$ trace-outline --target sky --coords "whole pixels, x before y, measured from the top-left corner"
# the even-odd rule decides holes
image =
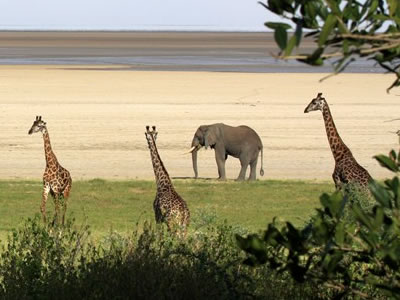
[[[277,20],[255,0],[0,0],[0,29],[19,30],[125,30],[177,30],[242,31],[265,31],[264,22],[273,20]]]

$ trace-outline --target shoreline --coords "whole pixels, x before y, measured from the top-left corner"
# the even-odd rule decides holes
[[[301,63],[294,60],[286,61],[277,60],[270,54],[279,52],[272,32],[227,32],[157,31],[28,31],[0,31],[0,65],[33,64],[43,65],[47,64],[58,65],[62,64],[77,65],[89,64],[94,65],[111,65],[130,66],[130,70],[203,71],[271,73],[283,72],[312,73],[331,72],[333,67],[329,64],[316,68]],[[380,73],[384,71],[367,60],[361,60],[347,66],[346,72],[360,73]],[[315,49],[315,44],[311,38],[305,38],[297,52],[302,53],[312,53]]]
[[[157,33],[161,32],[170,33],[214,33],[218,34],[219,33],[223,34],[228,33],[239,33],[237,34],[246,33],[258,33],[273,34],[273,31],[267,29],[267,26],[265,30],[195,30],[187,29],[189,30],[175,29],[177,30],[169,29],[164,30],[160,29],[100,29],[50,29],[52,30],[46,29],[0,29],[0,33],[3,32],[38,32],[42,33],[45,32],[53,33],[54,32],[67,32],[74,33],[74,32],[78,33],[82,32],[95,33],[105,33],[109,32],[114,33],[124,32],[131,33],[141,33],[139,32],[148,33]]]

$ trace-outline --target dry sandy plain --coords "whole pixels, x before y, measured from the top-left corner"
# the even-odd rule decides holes
[[[324,74],[292,74],[143,71],[124,71],[123,67],[92,66],[6,66],[2,65],[0,71],[0,178],[40,179],[45,166],[42,136],[38,134],[29,136],[28,131],[36,115],[41,115],[47,123],[53,148],[61,164],[70,170],[74,179],[106,178],[111,179],[153,179],[153,173],[144,133],[145,125],[156,125],[159,131],[158,144],[160,154],[169,172],[172,177],[193,177],[191,156],[181,154],[189,148],[194,133],[199,125],[220,122],[232,125],[246,124],[258,132],[264,144],[264,163],[265,175],[260,179],[303,179],[330,180],[334,163],[327,140],[321,113],[303,114],[304,108],[319,91],[324,93],[341,136],[361,165],[367,168],[373,177],[382,178],[390,174],[377,165],[372,156],[398,147],[398,137],[390,132],[400,129],[400,121],[384,122],[400,117],[400,101],[398,89],[387,95],[385,90],[393,79],[390,75],[374,74],[343,74],[319,83]],[[213,151],[202,150],[199,154],[199,176],[206,178],[218,177]],[[239,160],[228,157],[227,166],[227,177],[235,179],[239,171]]]

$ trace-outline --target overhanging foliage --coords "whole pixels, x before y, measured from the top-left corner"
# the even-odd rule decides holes
[[[268,0],[260,3],[268,10],[278,16],[290,21],[294,26],[279,22],[265,22],[266,26],[274,31],[275,40],[281,50],[277,57],[284,59],[296,59],[301,62],[314,66],[320,66],[328,59],[333,59],[334,74],[342,72],[352,62],[361,58],[374,61],[389,73],[393,73],[396,77],[395,81],[388,87],[387,91],[400,85],[400,0],[369,0],[363,1],[345,0]],[[292,55],[294,48],[301,44],[303,33],[305,37],[313,37],[316,47],[312,53]],[[292,31],[291,36],[287,31]]]

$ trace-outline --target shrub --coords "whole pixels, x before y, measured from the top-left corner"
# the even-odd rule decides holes
[[[400,198],[400,178],[396,176],[382,183],[372,181],[368,189],[375,202],[371,206],[369,201],[347,193],[336,192],[331,195],[323,194],[320,198],[322,208],[317,209],[317,214],[305,228],[297,228],[288,222],[280,228],[276,222],[269,224],[267,229],[262,235],[252,234],[246,237],[236,236],[239,246],[247,253],[246,264],[251,265],[267,265],[281,273],[286,274],[298,282],[325,286],[331,294],[337,298],[350,297],[373,298],[389,296],[395,298],[400,298]],[[380,155],[375,157],[384,167],[398,174],[400,169],[400,154],[391,151],[389,156]]]
[[[91,241],[89,226],[77,226],[73,219],[63,227],[45,226],[38,216],[27,220],[22,226],[11,233],[0,254],[0,299],[130,299],[135,298],[158,299],[208,299],[212,298],[225,299],[245,299],[249,298],[272,299],[302,299],[316,295],[317,287],[304,285],[300,286],[287,276],[280,276],[265,266],[254,269],[241,265],[245,255],[236,245],[234,234],[246,232],[241,228],[233,227],[217,221],[215,215],[200,211],[194,219],[193,227],[198,228],[183,240],[169,234],[164,227],[146,223],[136,228],[143,228],[140,232],[136,230],[130,235],[126,237],[112,231],[103,239],[96,243]]]

